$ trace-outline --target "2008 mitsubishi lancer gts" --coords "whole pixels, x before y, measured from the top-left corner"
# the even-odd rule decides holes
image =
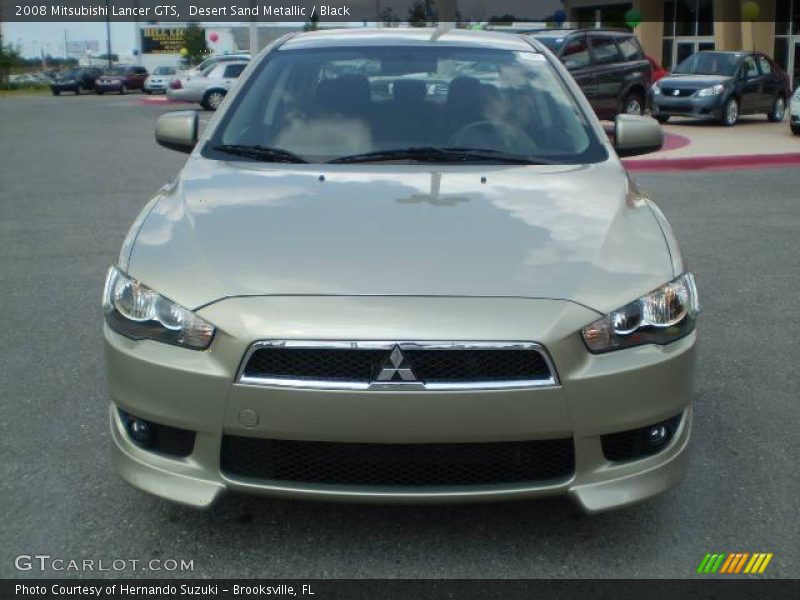
[[[302,33],[281,38],[254,59],[201,136],[195,111],[166,112],[157,123],[156,138],[161,145],[190,153],[182,172],[147,205],[130,230],[104,288],[104,329],[115,467],[124,479],[150,494],[205,508],[227,491],[324,500],[403,502],[491,501],[566,495],[587,513],[621,507],[666,491],[684,475],[692,416],[692,388],[698,306],[696,287],[663,214],[628,178],[619,158],[660,149],[664,138],[655,119],[622,115],[606,131],[572,79],[555,57],[535,40],[503,34],[467,31],[365,29]]]

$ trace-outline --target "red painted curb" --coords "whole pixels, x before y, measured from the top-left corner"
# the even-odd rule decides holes
[[[785,154],[770,154],[680,158],[653,160],[624,160],[623,162],[626,168],[631,171],[674,171],[697,170],[736,170],[762,168],[777,168],[791,166],[800,166],[800,153],[789,153]]]

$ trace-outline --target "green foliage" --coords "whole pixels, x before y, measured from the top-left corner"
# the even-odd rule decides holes
[[[425,27],[430,23],[436,23],[436,16],[435,4],[433,0],[414,0],[408,11],[408,23],[414,27]]]
[[[204,30],[195,23],[190,23],[187,27],[184,33],[184,43],[183,47],[188,51],[187,58],[190,64],[197,64],[206,58],[209,52],[206,41]]]
[[[399,23],[400,19],[391,6],[387,6],[380,12],[379,17],[379,22],[381,22],[384,27],[395,27]]]
[[[0,84],[4,87],[8,87],[8,78],[11,71],[20,61],[19,51],[14,47],[3,43],[2,37],[0,37]]]

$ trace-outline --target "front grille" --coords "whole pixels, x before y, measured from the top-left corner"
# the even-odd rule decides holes
[[[304,347],[302,343],[265,342],[257,345],[246,360],[240,377],[244,382],[281,385],[285,381],[299,386],[308,383],[351,383],[366,387],[375,382],[394,382],[430,385],[437,390],[449,384],[485,386],[514,384],[529,385],[555,383],[555,377],[543,353],[533,344],[502,344],[476,343],[472,345],[409,343],[355,342],[329,347],[313,342]],[[387,379],[385,374],[395,368],[401,368],[408,371],[406,378]]]
[[[355,350],[320,348],[289,348],[276,346],[260,348],[251,355],[244,372],[246,377],[264,377],[303,380],[316,380],[370,382],[379,372],[389,353],[384,350]]]
[[[260,439],[226,435],[222,438],[221,469],[228,476],[297,483],[374,486],[449,486],[507,484],[521,484],[563,479],[573,474],[575,467],[573,439],[563,439],[517,442],[414,444],[395,444],[312,442]]]
[[[678,89],[679,93],[679,96],[674,96],[675,88],[662,87],[662,94],[669,97],[688,97],[693,95],[697,90],[691,89]]]

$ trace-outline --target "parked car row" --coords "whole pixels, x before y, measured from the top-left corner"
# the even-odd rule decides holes
[[[151,75],[144,67],[135,65],[117,65],[104,70],[92,67],[72,69],[55,75],[50,82],[52,92],[55,96],[67,91],[79,95],[85,91],[93,91],[98,94],[113,92],[124,94],[134,90],[140,90],[147,94],[159,92],[164,93],[172,100],[198,103],[208,110],[216,110],[249,62],[249,54],[236,54],[209,58],[194,68],[179,73],[176,68],[167,66],[158,66]]]
[[[761,52],[747,51],[704,51],[693,54],[678,65],[672,73],[667,72],[656,60],[646,55],[633,33],[621,30],[597,29],[557,30],[548,29],[526,33],[545,45],[558,57],[573,76],[599,117],[611,120],[621,113],[643,114],[649,109],[654,117],[663,124],[673,116],[717,119],[724,126],[734,126],[742,115],[765,114],[771,122],[782,122],[791,98],[791,131],[800,136],[800,97],[797,92],[792,96],[789,77],[770,57]]]

